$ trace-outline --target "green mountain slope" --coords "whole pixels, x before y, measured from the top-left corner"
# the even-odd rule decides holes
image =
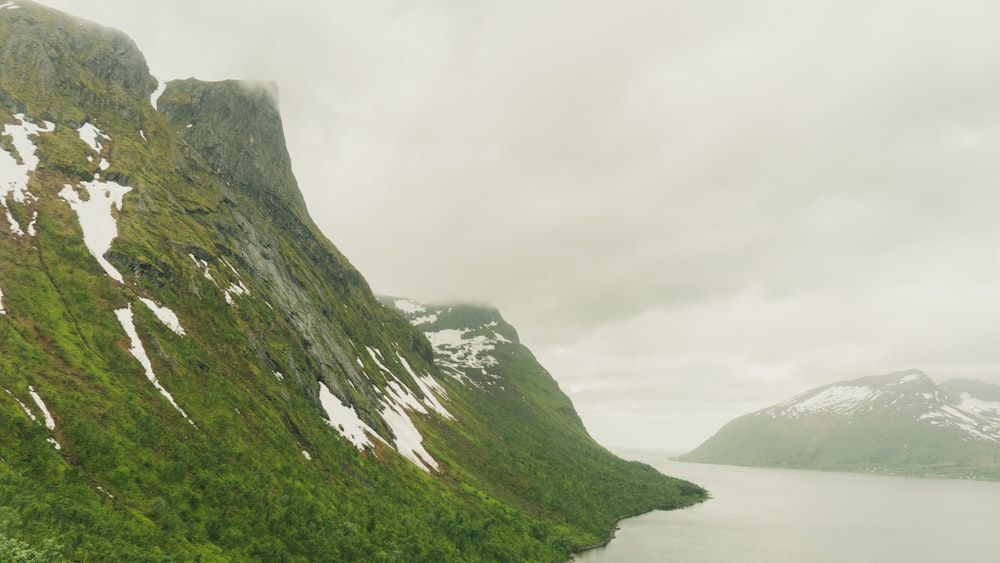
[[[682,505],[702,499],[702,490],[614,458],[587,436],[564,395],[524,349],[501,358],[497,374],[521,394],[499,400],[486,388],[465,385],[446,375],[426,337],[374,297],[364,279],[311,222],[292,174],[272,86],[237,82],[172,81],[153,106],[150,97],[158,87],[133,41],[118,32],[74,19],[24,0],[0,4],[0,349],[0,560],[269,561],[411,560],[416,561],[555,561],[607,535],[615,518],[637,511]],[[615,496],[602,503],[594,493]]]
[[[878,472],[913,475],[991,479],[1000,478],[1000,387],[980,382],[948,382],[939,386],[921,371],[910,370],[835,383],[814,389],[774,406],[735,419],[693,451],[678,458],[684,461],[746,465]]]
[[[588,434],[567,396],[518,338],[517,332],[495,309],[466,305],[442,306],[426,305],[403,299],[383,298],[383,302],[402,312],[433,344],[438,363],[446,375],[445,383],[450,397],[462,399],[463,407],[469,409],[463,425],[440,425],[429,445],[441,449],[455,465],[472,470],[475,486],[506,502],[534,514],[565,523],[582,522],[590,541],[597,542],[621,516],[653,508],[666,509],[681,507],[705,493],[688,482],[661,479],[655,470],[644,464],[620,460],[594,441]]]

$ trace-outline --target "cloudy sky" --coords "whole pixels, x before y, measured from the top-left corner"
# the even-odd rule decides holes
[[[521,2],[406,0],[244,2],[224,0],[48,0],[45,4],[124,30],[138,42],[157,78],[249,78],[276,81],[295,171],[315,221],[365,275],[376,292],[433,301],[470,301],[497,305],[573,399],[593,435],[610,447],[693,448],[730,419],[824,383],[917,366],[936,380],[974,376],[1000,383],[1000,38],[996,31],[1000,8],[994,1],[829,0],[536,0]]]

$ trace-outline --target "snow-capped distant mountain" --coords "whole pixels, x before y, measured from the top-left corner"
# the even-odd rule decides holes
[[[886,412],[907,415],[931,425],[954,428],[966,434],[962,439],[1000,442],[1000,401],[989,400],[977,394],[983,388],[954,388],[952,393],[938,386],[925,374],[916,369],[887,375],[866,377],[856,380],[836,383],[808,391],[762,412],[774,418],[782,417],[792,419],[813,415],[825,415],[848,417],[865,412]]]
[[[898,473],[1000,479],[1000,386],[975,381],[957,380],[938,385],[920,370],[908,370],[835,383],[807,391],[779,404],[735,419],[696,449],[679,458],[686,461],[748,465],[875,471]]]

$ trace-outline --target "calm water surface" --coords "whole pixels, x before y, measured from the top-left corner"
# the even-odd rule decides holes
[[[707,488],[714,498],[689,509],[652,513],[621,522],[617,537],[607,547],[591,551],[576,558],[581,563],[632,562],[765,562],[769,563],[830,562],[1000,562],[1000,483],[894,477],[857,474],[736,467],[671,462],[666,454],[636,454],[628,457],[648,462],[667,474],[691,480]]]

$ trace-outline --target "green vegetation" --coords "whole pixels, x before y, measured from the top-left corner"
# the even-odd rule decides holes
[[[497,375],[510,383],[501,395],[455,382],[439,371],[427,338],[375,299],[363,278],[311,223],[293,181],[277,113],[260,91],[227,83],[179,82],[167,88],[158,113],[147,101],[155,85],[135,44],[120,34],[23,1],[21,9],[0,11],[0,122],[12,123],[17,112],[56,123],[56,129],[35,138],[41,163],[28,184],[34,199],[5,203],[21,225],[37,215],[35,236],[14,234],[0,221],[0,283],[6,315],[0,315],[0,559],[17,561],[86,560],[165,561],[557,561],[609,534],[616,519],[639,511],[685,505],[703,499],[703,490],[612,456],[588,437],[568,400],[524,348],[514,344],[500,352]],[[413,416],[442,471],[429,475],[382,443],[360,452],[327,423],[316,394],[321,380],[387,441],[394,433],[379,412],[390,377],[367,350],[380,350],[392,375],[419,397],[421,392],[402,363],[445,384],[455,422],[434,414]],[[111,165],[100,177],[132,188],[116,213],[118,234],[105,258],[125,276],[124,285],[108,277],[85,245],[77,216],[58,193],[93,177],[103,156]],[[114,311],[129,307],[157,380],[191,419],[187,420],[148,380]],[[150,299],[175,311],[186,335],[175,334],[140,299]],[[97,156],[74,131],[89,122],[109,136]],[[30,390],[43,399],[55,425],[49,430]],[[225,107],[255,111],[225,113]]]
[[[771,467],[876,473],[911,476],[1000,480],[1000,454],[995,444],[965,441],[949,431],[887,415],[858,417],[851,424],[824,417],[793,422],[748,416],[734,420],[698,448],[678,458],[683,461]]]
[[[485,372],[477,368],[464,368],[461,382],[455,378],[446,379],[449,396],[463,398],[460,403],[472,409],[461,425],[436,424],[432,445],[454,465],[471,471],[474,485],[494,497],[530,513],[565,525],[566,546],[593,545],[605,539],[608,532],[621,517],[650,510],[679,508],[706,497],[702,489],[684,481],[665,477],[643,463],[622,461],[595,442],[586,431],[570,401],[529,350],[518,342],[516,330],[502,319],[497,311],[475,306],[427,307],[427,311],[410,315],[411,319],[430,314],[437,316],[434,322],[419,325],[427,334],[449,329],[466,331],[466,339],[499,334],[494,349],[486,353],[497,361]]]
[[[873,393],[865,401],[797,412],[794,403],[784,403],[734,419],[696,449],[678,458],[683,461],[804,469],[866,472],[914,476],[1000,480],[1000,447],[984,433],[996,431],[989,417],[980,419],[975,412],[963,412],[960,392],[971,389],[980,393],[978,399],[988,401],[991,393],[1000,398],[997,387],[979,383],[952,384],[955,392],[948,392],[948,384],[938,386],[923,374],[914,380],[918,371],[882,376],[873,376],[814,389],[800,396],[804,402],[830,388],[872,389]]]

